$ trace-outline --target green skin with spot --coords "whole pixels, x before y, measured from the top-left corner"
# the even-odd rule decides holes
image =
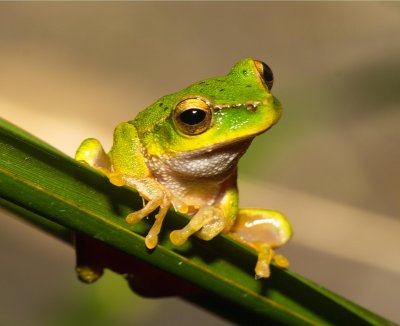
[[[163,220],[170,206],[193,217],[185,228],[172,232],[170,236],[172,242],[177,245],[181,245],[193,234],[205,240],[209,240],[220,233],[227,233],[258,252],[258,260],[255,273],[260,277],[268,277],[270,260],[275,259],[281,266],[286,267],[283,257],[275,254],[273,249],[287,242],[291,236],[291,226],[282,214],[272,210],[246,209],[238,209],[238,193],[236,185],[237,171],[237,162],[244,153],[254,137],[266,131],[278,121],[282,111],[280,103],[270,92],[270,88],[263,72],[264,67],[261,62],[248,58],[237,62],[226,76],[208,79],[194,84],[176,93],[163,97],[140,113],[132,120],[118,125],[114,133],[114,142],[111,150],[107,155],[96,139],[86,139],[77,150],[76,159],[92,166],[105,173],[113,184],[119,186],[126,185],[137,190],[147,203],[143,209],[129,214],[127,218],[128,223],[135,223],[154,211],[157,211],[156,221],[145,240],[148,248],[155,248]],[[198,108],[207,112],[203,128],[195,133],[189,132],[184,119],[177,112],[179,105],[189,105],[188,109],[197,108],[196,103],[200,104]]]

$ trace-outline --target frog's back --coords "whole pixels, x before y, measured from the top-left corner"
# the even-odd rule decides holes
[[[171,95],[169,96],[165,96],[161,98],[156,102],[144,110],[138,113],[138,114],[134,119],[128,122],[134,125],[140,134],[150,132],[158,125],[164,121],[170,116],[171,110],[175,102],[175,97]]]

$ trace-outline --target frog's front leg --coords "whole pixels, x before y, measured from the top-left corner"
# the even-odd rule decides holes
[[[207,206],[202,208],[193,216],[189,222],[184,228],[171,232],[170,237],[171,242],[176,245],[181,245],[185,243],[190,236],[196,233],[197,236],[205,240],[209,240],[211,239],[223,231],[226,226],[226,222],[225,218],[221,209],[210,206]]]
[[[225,192],[219,202],[214,206],[204,206],[199,209],[184,228],[171,232],[170,236],[171,242],[177,245],[181,245],[186,242],[189,237],[194,234],[198,237],[204,240],[210,240],[222,232],[227,232],[232,226],[238,211],[238,194],[236,184],[236,172],[222,186]]]
[[[291,227],[284,215],[276,211],[270,210],[247,208],[249,209],[240,209],[235,223],[230,231],[230,235],[236,240],[241,242],[257,251],[258,255],[258,259],[255,269],[256,277],[269,277],[270,273],[270,264],[272,260],[279,266],[284,268],[288,267],[288,262],[286,258],[280,255],[275,254],[274,248],[281,246],[289,240],[292,234]]]
[[[137,190],[142,198],[148,201],[146,205],[140,210],[130,213],[126,219],[128,223],[132,224],[136,223],[156,210],[159,209],[155,217],[155,221],[146,237],[146,246],[150,249],[154,248],[158,242],[158,235],[161,229],[162,223],[171,205],[174,205],[179,211],[184,212],[187,207],[172,195],[170,191],[154,179],[146,163],[146,161],[136,128],[131,123],[122,123],[115,129],[113,146],[110,152],[111,163],[113,172],[109,176],[110,181],[116,185],[126,185]]]
[[[82,161],[106,174],[112,184],[119,186],[126,185],[138,191],[141,197],[147,201],[146,205],[141,209],[129,214],[126,219],[128,223],[132,224],[136,223],[156,210],[160,209],[156,215],[154,223],[146,237],[146,246],[150,249],[154,248],[158,242],[158,235],[161,229],[162,223],[171,205],[181,212],[185,212],[188,208],[170,193],[169,191],[152,177],[145,161],[137,131],[134,126],[129,123],[122,123],[115,129],[113,146],[108,156],[97,139],[88,139],[83,142],[78,149],[76,155],[76,160]]]
[[[154,179],[150,178],[134,179],[136,178],[126,178],[125,180],[127,185],[137,190],[142,198],[148,201],[142,209],[131,213],[126,217],[126,221],[131,224],[135,224],[150,214],[158,208],[159,210],[155,217],[155,221],[145,239],[146,248],[152,249],[158,244],[158,235],[161,231],[162,223],[172,203],[173,198],[170,192],[161,185]]]

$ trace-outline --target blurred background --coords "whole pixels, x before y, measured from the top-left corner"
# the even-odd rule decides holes
[[[334,3],[270,2],[166,3],[122,2],[21,3],[1,2],[0,7],[0,112],[2,117],[25,129],[72,156],[83,138],[97,137],[107,149],[111,145],[113,128],[119,123],[130,119],[161,96],[177,91],[198,80],[227,73],[234,63],[244,57],[252,57],[268,62],[275,74],[273,93],[282,101],[285,111],[280,123],[253,143],[240,165],[241,205],[275,209],[285,212],[294,225],[294,239],[281,251],[291,260],[291,269],[391,320],[400,322],[398,299],[400,292],[400,168],[400,59],[400,4],[392,2]],[[76,324],[123,325],[131,324],[154,325],[161,321],[177,325],[226,325],[224,321],[178,299],[149,300],[140,298],[129,291],[123,279],[109,272],[96,284],[88,286],[78,282],[74,274],[74,253],[70,248],[2,211],[0,245],[1,263],[0,286],[0,322],[5,325],[67,325]]]

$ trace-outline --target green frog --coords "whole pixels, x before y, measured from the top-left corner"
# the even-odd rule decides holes
[[[209,240],[222,233],[229,235],[258,252],[258,259],[255,269],[256,277],[268,277],[270,273],[270,262],[275,261],[278,266],[287,267],[288,263],[286,258],[275,253],[273,249],[286,243],[291,238],[291,227],[285,216],[275,210],[238,208],[237,165],[240,157],[244,154],[254,138],[268,130],[279,120],[282,110],[280,102],[271,94],[273,75],[268,65],[260,61],[249,58],[237,62],[226,76],[200,81],[176,93],[162,97],[130,121],[121,123],[115,128],[112,149],[106,154],[99,141],[92,138],[83,141],[76,153],[76,160],[84,162],[106,174],[112,184],[119,186],[127,186],[135,189],[146,202],[142,209],[130,213],[126,218],[127,223],[136,223],[155,211],[155,221],[145,239],[146,246],[151,250],[157,246],[159,234],[168,211],[172,208],[191,217],[186,226],[170,233],[170,241],[177,246],[184,244],[190,236],[194,235],[204,240]]]

